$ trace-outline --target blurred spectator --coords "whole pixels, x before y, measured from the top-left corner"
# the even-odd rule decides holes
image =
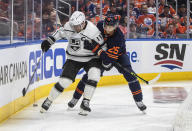
[[[50,2],[45,2],[44,8],[45,8],[51,12],[55,10],[54,9],[55,6],[53,1],[48,1]]]
[[[168,18],[173,18],[173,17],[170,13],[170,6],[168,5],[164,5],[164,7],[163,12],[158,16],[163,18],[165,17]]]
[[[18,30],[18,37],[24,37],[25,35],[25,25],[23,23],[25,22],[23,21],[24,22],[19,22],[18,25],[19,29]]]
[[[130,13],[131,11],[130,16],[135,16],[137,19],[140,14],[140,10],[136,7],[135,8],[134,4],[130,4]]]
[[[187,8],[185,4],[181,4],[181,6],[179,8],[178,13],[179,17],[183,17],[187,15]]]
[[[163,7],[166,5],[165,0],[160,0],[159,9],[158,10],[159,14],[162,14],[163,13],[165,8]],[[172,16],[176,14],[176,12],[173,8],[173,7],[169,5],[170,9],[170,13]]]
[[[40,38],[40,18],[36,18],[35,16],[34,21],[34,38]],[[25,27],[24,23],[23,25],[24,21],[22,21],[18,23],[18,28],[19,26],[18,31],[18,35],[17,33],[18,37],[24,37],[25,35]],[[33,34],[32,35],[33,31],[32,33],[33,27],[32,21],[28,21],[27,26],[27,38],[30,39],[31,39]]]
[[[138,18],[136,23],[137,23],[139,33],[143,36],[141,37],[148,37],[148,38],[153,36],[154,30],[154,23],[156,19],[154,15],[152,14],[148,14],[148,6],[145,4],[144,3],[141,7],[141,14]]]
[[[49,17],[51,13],[52,12],[47,11],[49,10],[45,10],[43,11],[42,22],[43,23],[42,26],[43,26],[42,29],[43,33],[43,37],[44,37],[48,36],[49,32],[53,32],[54,30],[54,28],[52,24],[50,19],[49,18]]]
[[[89,5],[89,9],[88,7],[90,17],[94,17],[96,14],[97,16],[96,11],[97,0],[91,0]]]
[[[108,10],[109,10],[109,8],[110,2],[106,0],[105,0],[103,6],[103,11],[102,9],[103,15],[106,15]]]
[[[172,20],[171,23],[173,23],[175,25],[176,29],[176,33],[184,34],[186,30],[186,27],[181,25],[180,22],[179,16],[177,15],[175,15]]]
[[[57,14],[55,10],[54,9],[55,6],[53,1],[47,1],[49,2],[45,2],[43,6],[42,17],[42,22],[43,28],[42,26],[43,33],[43,37],[45,37],[49,35],[56,30],[56,25],[59,28],[61,25],[59,17],[57,17],[57,22],[56,20],[56,16]]]
[[[25,20],[24,19],[24,15],[25,17],[24,12],[24,1],[22,0],[18,0],[14,2],[14,10],[13,8],[14,12],[14,20],[18,22]]]
[[[169,38],[174,39],[178,38],[176,34],[176,29],[174,24],[173,23],[169,23],[171,24],[168,24],[168,26],[166,30],[163,34],[163,38]]]
[[[130,31],[129,36],[130,39],[134,39],[138,38],[137,31],[136,33],[137,29],[137,25],[133,23],[131,23],[129,27],[130,27]]]
[[[162,12],[159,16],[161,22],[161,26],[162,26],[166,27],[170,22],[173,17],[170,13],[170,6],[168,5],[164,5],[163,14]]]
[[[181,17],[180,20],[182,26],[187,26],[187,16],[183,16],[185,17]],[[192,18],[190,16],[189,20],[189,24],[192,25]]]
[[[130,6],[131,4],[135,6],[133,7],[137,7],[135,5],[135,0],[130,0],[129,4],[130,2]]]
[[[98,22],[99,20],[100,22],[100,10],[101,8],[99,4],[98,5],[97,3],[96,8],[95,16],[90,18],[90,21],[96,25]],[[103,20],[105,16],[103,14],[102,18]]]
[[[8,1],[6,2],[4,1],[0,1],[0,17],[4,17],[8,18],[8,5],[9,5]]]
[[[109,11],[108,9],[107,14],[117,14],[117,11],[116,6],[117,5],[113,4],[109,7]]]
[[[120,20],[119,27],[123,34],[124,34],[125,38],[128,38],[126,37],[127,35],[127,25],[128,17],[126,16],[122,16]]]
[[[164,34],[163,34],[165,31],[166,27],[162,26],[160,25],[162,24],[158,24],[158,33],[157,38],[163,38],[164,36]],[[156,38],[156,34],[157,32],[155,27],[155,31],[153,37],[154,38]]]
[[[150,14],[154,14],[155,16],[156,12],[156,8],[155,1],[153,0],[147,0],[148,10],[149,15]]]
[[[135,12],[130,9],[129,12],[130,14],[129,19],[130,23],[134,23],[135,25],[137,18],[134,13]]]
[[[181,25],[183,28],[183,33],[186,34],[187,32],[187,16],[185,16],[180,19],[181,23]],[[189,25],[190,23],[189,28],[189,33],[192,34],[192,18],[189,18]]]
[[[134,0],[134,5],[138,8],[142,8],[140,7],[144,4],[146,4],[147,0]]]
[[[123,10],[123,4],[122,6],[119,2],[117,5],[116,3],[116,14],[122,16],[127,14],[127,10]]]

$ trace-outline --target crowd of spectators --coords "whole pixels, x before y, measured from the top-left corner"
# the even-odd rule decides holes
[[[186,2],[182,2],[178,4],[178,9],[176,13],[176,9],[175,0],[159,0],[158,13],[158,33],[156,27],[156,14],[157,10],[156,5],[156,0],[129,0],[129,19],[127,13],[127,0],[102,0],[102,8],[99,0],[79,0],[79,10],[84,12],[87,19],[91,21],[95,24],[100,20],[104,18],[109,13],[113,13],[119,16],[120,20],[119,27],[124,34],[127,39],[127,33],[129,36],[129,38],[156,38],[157,35],[159,39],[160,38],[186,38],[187,26],[187,7]],[[42,37],[44,38],[49,35],[53,32],[59,27],[65,24],[68,19],[68,17],[58,13],[57,22],[56,19],[57,14],[55,10],[56,6],[55,0],[43,0],[42,9],[42,29],[40,26],[41,21],[40,17],[41,11],[41,7],[40,0],[32,0],[28,0],[27,20],[27,26],[25,26],[25,7],[26,3],[22,0],[14,0],[14,36],[19,37],[25,37],[25,28],[27,28],[27,37],[31,38],[34,33],[34,38],[40,38],[40,33],[42,30]],[[10,23],[10,15],[9,0],[0,0],[0,36],[6,35],[6,33],[9,33]],[[69,7],[62,3],[58,3],[58,10],[67,14],[68,14]],[[71,12],[76,11],[76,4],[77,0],[64,0],[72,5]],[[190,17],[190,24],[189,31],[191,34],[192,26],[192,20]],[[3,31],[2,28],[5,28],[6,22],[8,26],[7,32]],[[129,22],[129,31],[127,25]],[[33,10],[33,3],[34,5],[34,13]],[[102,14],[100,13],[102,9]]]
[[[178,6],[178,11],[176,12],[176,8],[174,1],[159,0],[158,17],[158,33],[156,30],[156,0],[130,0],[129,11],[129,18],[127,16],[127,0],[113,0],[111,1],[107,0],[103,0],[102,15],[102,19],[108,12],[113,13],[120,16],[121,17],[119,26],[126,38],[128,33],[130,38],[156,38],[156,32],[158,37],[159,38],[186,38],[187,24],[187,6],[185,2],[181,3]],[[100,19],[99,14],[100,16],[100,9],[101,9],[99,0],[91,0],[91,1],[87,3],[86,7],[88,7],[89,8],[85,10],[83,7],[81,11],[84,11],[86,15],[89,20],[96,24]],[[189,32],[192,28],[192,25],[191,27],[192,21],[190,17],[190,28]],[[129,19],[129,32],[128,32],[127,25]]]

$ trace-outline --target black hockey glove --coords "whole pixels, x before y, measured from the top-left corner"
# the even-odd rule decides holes
[[[88,50],[90,50],[94,53],[98,54],[99,51],[102,50],[100,46],[100,44],[99,44],[94,40],[91,41],[93,42],[89,42],[88,40],[85,40],[84,43],[84,48]]]
[[[102,67],[107,71],[111,70],[112,66],[113,67],[112,63],[106,62],[107,61],[102,61]]]
[[[55,38],[51,36],[48,37],[48,38],[41,43],[41,48],[43,52],[47,52],[50,47],[55,43]]]

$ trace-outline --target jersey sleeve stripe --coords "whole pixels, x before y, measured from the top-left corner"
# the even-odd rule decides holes
[[[93,54],[100,46],[99,44],[92,50]]]

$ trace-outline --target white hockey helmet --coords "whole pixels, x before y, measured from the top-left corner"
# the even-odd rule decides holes
[[[79,11],[75,11],[71,16],[69,20],[69,23],[72,28],[77,32],[80,32],[83,28],[83,24],[85,21],[85,17],[84,13]]]

